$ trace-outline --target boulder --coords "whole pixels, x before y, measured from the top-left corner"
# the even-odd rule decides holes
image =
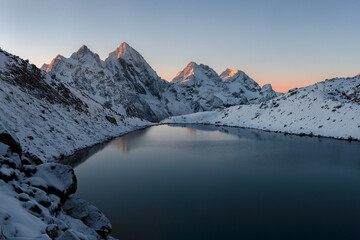
[[[62,199],[66,199],[70,194],[75,193],[77,186],[77,182],[75,174],[73,169],[69,166],[56,163],[46,163],[36,166],[36,172],[28,180],[28,184],[33,186],[44,190],[45,192],[54,194],[58,196]]]
[[[73,232],[75,231],[69,230],[68,230],[62,234],[58,240],[80,240],[80,238]]]
[[[79,219],[86,225],[95,230],[99,235],[103,236],[107,236],[111,232],[112,228],[111,224],[107,217],[102,213],[97,208],[86,201],[78,198],[70,198],[64,202],[63,208],[67,214],[74,218]]]
[[[4,124],[0,122],[0,143],[1,143],[8,146],[9,147],[11,152],[16,153],[20,156],[22,155],[22,150],[18,140],[15,136],[15,135],[10,133],[4,125]]]

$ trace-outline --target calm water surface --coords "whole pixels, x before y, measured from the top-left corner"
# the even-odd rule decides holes
[[[79,162],[73,162],[78,180],[78,189],[76,195],[94,204],[110,219],[113,225],[113,236],[124,240],[179,239],[183,240],[204,239],[360,239],[360,143],[336,140],[294,136],[243,129],[196,125],[176,126],[163,125],[135,132],[114,140],[106,145],[95,148]]]

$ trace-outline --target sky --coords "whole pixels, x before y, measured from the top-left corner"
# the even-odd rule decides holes
[[[208,65],[219,74],[227,68],[239,69],[245,72],[262,86],[270,82],[275,90],[284,92],[292,88],[306,86],[332,77],[348,77],[356,75],[360,72],[360,0],[310,0],[223,0],[219,1],[185,0],[123,0],[0,0],[0,48],[26,59],[40,67],[44,63],[48,63],[58,54],[68,57],[80,47],[85,44],[94,52],[98,53],[103,60],[123,42],[127,43],[139,52],[162,78],[170,80],[191,61]]]

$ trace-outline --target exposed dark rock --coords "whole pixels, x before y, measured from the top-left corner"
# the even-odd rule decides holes
[[[13,138],[10,134],[6,133],[0,133],[0,142],[5,144],[9,146],[12,152],[19,154],[20,157],[22,155],[22,151],[19,143],[13,139]]]
[[[50,238],[54,240],[55,239],[59,236],[59,227],[55,224],[49,224],[46,228],[46,232]]]
[[[117,122],[115,118],[109,116],[105,116],[106,119],[111,123],[115,125],[117,125]]]
[[[95,230],[98,234],[104,237],[111,233],[112,227],[110,221],[105,217],[103,213],[100,212],[97,208],[86,201],[81,199],[72,197],[65,202],[63,208],[69,215],[82,221],[88,226]]]

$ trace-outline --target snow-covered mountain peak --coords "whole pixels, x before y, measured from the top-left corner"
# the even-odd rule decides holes
[[[44,64],[41,69],[47,72],[50,72],[54,67],[55,66],[59,64],[61,61],[62,63],[65,58],[66,60],[66,58],[59,54],[49,63],[51,64]],[[46,70],[45,68],[46,66]]]
[[[238,73],[242,71],[235,69],[231,69],[227,68],[225,71],[220,74],[220,78],[224,81],[225,81],[230,78],[234,76]]]
[[[200,66],[196,63],[197,62],[191,61],[191,63],[190,61],[186,67],[187,68],[192,68]]]
[[[267,99],[271,99],[281,95],[281,93],[275,92],[273,89],[271,84],[265,84],[261,89],[261,91],[260,91],[263,96]]]
[[[124,41],[117,49],[109,54],[108,58],[106,58],[105,62],[111,70],[112,68],[113,70],[113,66],[120,61],[124,61],[128,64],[130,64],[134,66],[140,72],[141,72],[145,71],[149,73],[151,77],[155,78],[159,78],[158,77],[156,73],[146,61],[140,53],[138,52],[128,44]]]
[[[190,62],[183,70],[178,72],[177,75],[173,78],[171,82],[176,83],[178,83],[188,81],[190,76],[195,74],[193,70],[199,66],[194,62]]]
[[[59,54],[52,60],[50,64],[45,64],[40,68],[43,70],[47,72],[52,72],[53,74],[58,73],[68,68],[73,68],[76,66],[80,66],[80,65],[86,68],[92,69],[96,69],[103,68],[104,64],[102,60],[100,59],[99,55],[93,52],[85,45],[82,45],[77,51],[72,54],[70,58],[67,58]]]
[[[219,81],[219,77],[215,71],[213,69],[206,65],[202,64],[198,64],[192,61],[192,62],[188,63],[188,65],[173,78],[171,82],[176,83],[187,82],[191,80],[197,79],[205,81],[211,79],[215,81]]]
[[[63,60],[65,57],[59,54],[54,58],[58,60]]]
[[[85,45],[82,46],[75,52],[71,55],[71,58],[75,58],[81,56],[83,56],[89,54],[95,54]]]
[[[142,57],[139,53],[128,44],[125,42],[123,42],[117,49],[117,54],[118,52],[117,58],[124,58],[137,57]]]
[[[260,86],[244,72],[240,70],[236,69],[231,69],[227,68],[225,71],[220,74],[220,78],[225,82],[228,83],[235,82],[239,83],[245,87],[249,88],[250,89],[255,89],[260,90]]]
[[[85,45],[82,45],[77,51],[72,54],[70,58],[76,60],[77,60],[81,63],[90,65],[91,66],[101,66],[102,64],[102,62],[98,54],[97,54],[93,52]]]
[[[44,71],[48,71],[47,70],[49,66],[49,64],[43,64],[41,68],[40,69]]]
[[[273,89],[271,84],[265,84],[264,86],[263,84],[262,91],[272,91]]]
[[[111,52],[106,60],[106,61],[110,60],[123,59],[129,61],[138,63],[141,62],[145,62],[144,58],[143,58],[139,52],[138,52],[128,44],[126,42],[122,42],[119,47],[114,50],[116,51]]]
[[[90,51],[90,50],[86,45],[82,45],[77,51],[77,53]]]
[[[229,90],[232,94],[238,95],[242,95],[246,97],[248,103],[255,103],[268,100],[279,95],[272,89],[270,84],[265,85],[262,89],[258,83],[251,78],[244,72],[240,70],[236,69],[231,69],[227,68],[224,72],[220,74],[220,77],[227,86]]]

